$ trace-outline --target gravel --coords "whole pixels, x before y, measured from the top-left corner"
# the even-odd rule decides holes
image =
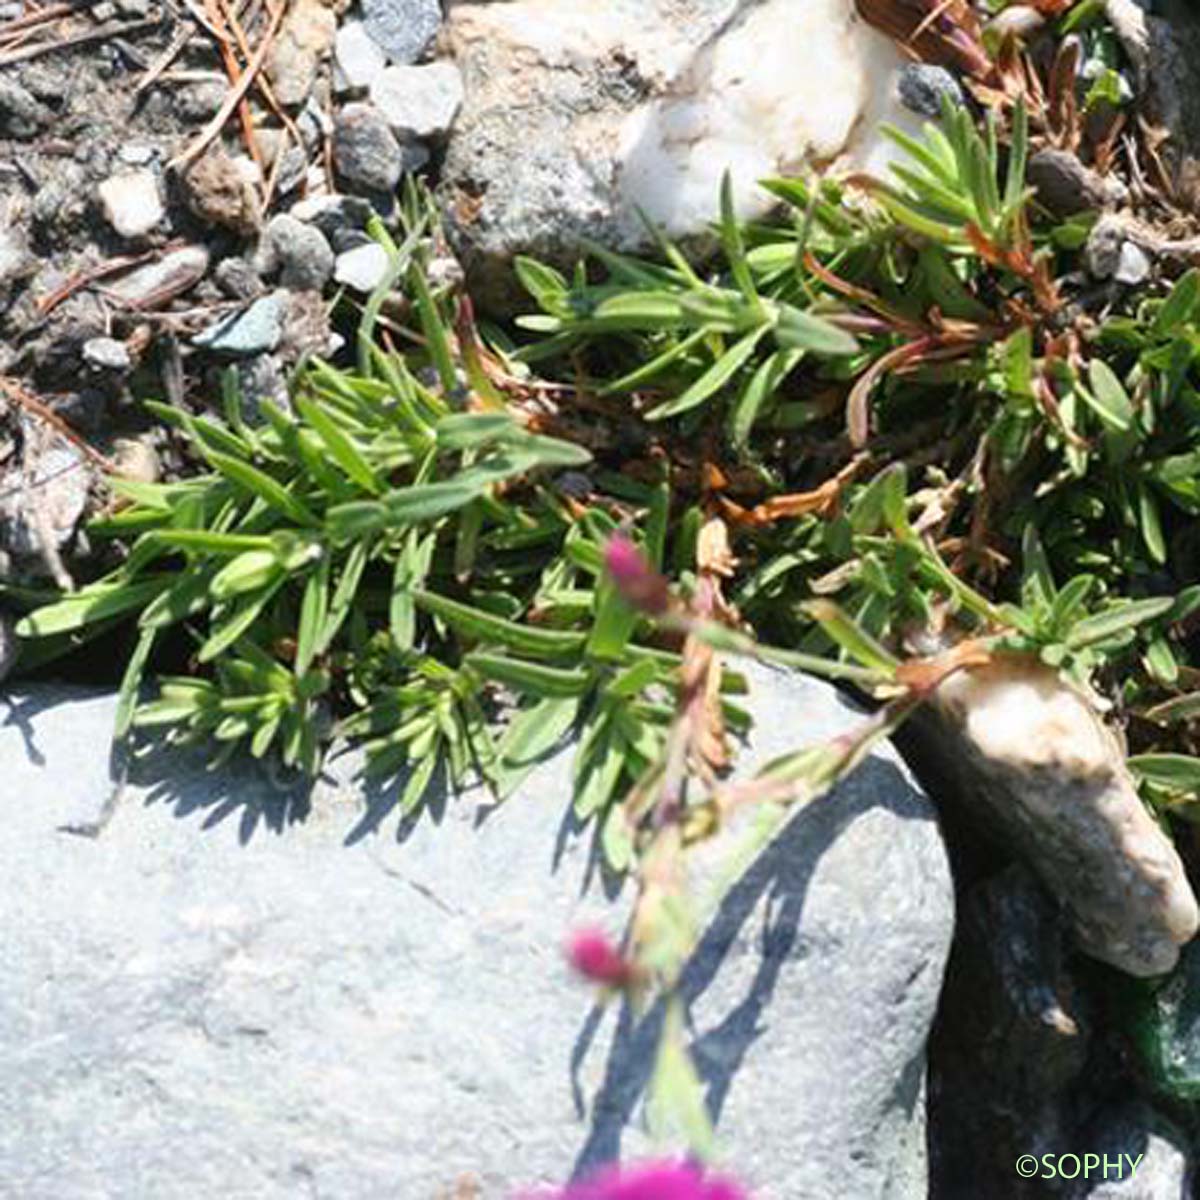
[[[0,135],[21,139],[32,139],[51,121],[53,115],[48,107],[39,102],[29,91],[14,81],[0,74]]]
[[[144,169],[118,173],[105,180],[99,187],[98,191],[105,218],[118,234],[127,238],[141,237],[153,230],[165,217],[165,209],[159,191],[158,181],[153,172]]]
[[[406,159],[404,150],[392,131],[386,119],[374,106],[364,103],[346,105],[335,118],[333,138],[333,158],[338,175],[350,187],[375,192],[386,192],[395,189],[403,174]]]
[[[260,272],[268,278],[278,273],[280,283],[285,287],[299,289],[321,289],[329,279],[334,267],[334,253],[320,230],[286,214],[279,214],[271,219],[264,232],[256,262]]]
[[[283,335],[283,320],[287,307],[287,292],[277,291],[258,299],[246,309],[223,319],[207,327],[192,338],[193,343],[217,353],[233,356],[250,356],[273,350],[279,345]]]
[[[386,250],[376,242],[370,242],[346,251],[337,257],[334,268],[334,281],[361,293],[371,293],[383,279],[388,267],[389,259]]]
[[[428,49],[441,26],[442,14],[440,0],[363,0],[362,12],[365,26],[372,39],[392,62],[399,64],[410,64],[417,61]]]
[[[128,370],[131,365],[131,360],[128,350],[123,342],[109,337],[96,337],[85,342],[82,348],[82,355],[85,362],[92,366],[102,370],[121,371]]]
[[[386,68],[371,82],[370,97],[396,133],[411,138],[441,137],[447,133],[463,101],[463,85],[461,73],[453,63],[439,62],[421,66],[395,66]]]
[[[335,44],[335,62],[341,77],[337,82],[340,90],[347,91],[367,88],[378,74],[386,67],[387,60],[383,51],[371,37],[365,25],[360,21],[351,20],[344,23],[338,31]]]
[[[964,103],[964,94],[956,78],[943,67],[922,63],[911,63],[900,69],[898,81],[898,92],[902,103],[913,112],[936,119],[941,116],[942,99],[948,99],[957,106]]]

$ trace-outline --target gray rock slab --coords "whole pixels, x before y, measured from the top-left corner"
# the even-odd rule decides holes
[[[569,819],[570,752],[553,753],[501,808],[480,791],[435,799],[416,822],[400,823],[390,793],[362,791],[347,753],[307,798],[277,789],[254,763],[209,774],[195,755],[156,752],[136,764],[111,824],[94,840],[59,831],[108,797],[112,696],[42,686],[0,695],[0,775],[4,780],[6,867],[0,887],[4,988],[0,990],[0,1192],[27,1200],[334,1197],[427,1200],[472,1179],[482,1200],[505,1200],[525,1186],[554,1182],[618,1154],[633,1159],[654,1152],[644,1126],[643,1096],[659,1014],[596,1006],[593,991],[568,976],[561,953],[565,934],[584,921],[619,931],[632,894],[601,873],[591,835]],[[762,1200],[826,1200],[832,1196],[924,1200],[924,1053],[951,934],[954,895],[933,809],[891,751],[874,754],[834,794],[799,811],[721,905],[684,977],[696,1050],[727,1163]],[[849,728],[860,718],[827,687],[807,679],[755,671],[751,703],[760,720],[741,769]]]

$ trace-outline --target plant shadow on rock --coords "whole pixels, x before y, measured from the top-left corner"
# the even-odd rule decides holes
[[[724,898],[683,971],[678,992],[689,1012],[710,988],[740,942],[756,941],[759,961],[746,993],[711,1027],[695,1036],[691,1048],[706,1091],[706,1106],[717,1129],[734,1080],[756,1041],[769,1030],[764,1021],[786,962],[809,957],[801,927],[813,877],[823,856],[855,820],[879,806],[903,821],[934,821],[928,802],[895,765],[870,758],[839,788],[798,811]],[[627,1001],[623,1003],[586,1139],[574,1163],[573,1178],[583,1177],[603,1163],[620,1158],[622,1136],[650,1082],[665,1015],[665,1001],[660,999],[644,1016],[636,1017]],[[597,1004],[587,1016],[570,1061],[577,1111],[584,1111],[579,1072],[601,1024],[603,1009]],[[897,1086],[909,1094],[897,1099],[911,1115],[920,1100],[921,1073],[905,1071]],[[763,926],[757,934],[743,932],[761,909]],[[813,930],[818,945],[825,930]],[[841,952],[837,938],[828,939]]]

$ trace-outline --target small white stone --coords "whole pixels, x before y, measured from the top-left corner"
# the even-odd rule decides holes
[[[146,143],[128,143],[120,148],[117,155],[123,163],[132,166],[147,166],[153,159],[155,154],[154,147]]]
[[[463,86],[461,74],[457,66],[449,62],[436,62],[428,65],[388,67],[376,76],[370,87],[370,100],[383,114],[395,132],[418,138],[442,135],[449,129],[463,100]]]
[[[362,22],[348,20],[338,31],[335,44],[335,61],[344,79],[347,90],[367,88],[386,67],[387,61],[383,51],[371,38]]]
[[[126,370],[131,366],[131,359],[127,348],[121,341],[107,337],[94,337],[85,342],[82,348],[82,356],[88,364],[100,369],[119,371]]]
[[[165,210],[159,194],[158,182],[154,174],[147,170],[136,170],[113,175],[98,186],[99,194],[106,218],[120,236],[131,238],[142,236],[154,228],[164,216]]]
[[[341,253],[335,261],[334,276],[335,281],[361,293],[371,293],[384,278],[389,264],[389,257],[384,247],[374,241]]]
[[[1131,286],[1142,283],[1151,274],[1152,266],[1151,259],[1142,248],[1132,241],[1126,241],[1121,246],[1120,255],[1114,276],[1118,283]]]

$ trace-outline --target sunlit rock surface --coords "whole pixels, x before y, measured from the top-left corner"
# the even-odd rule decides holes
[[[905,58],[890,40],[860,20],[851,0],[768,0],[755,4],[710,0],[617,0],[603,5],[559,0],[515,0],[449,4],[449,42],[463,72],[466,96],[451,136],[442,189],[453,231],[488,299],[502,304],[506,298],[505,268],[516,252],[571,260],[583,235],[628,248],[646,243],[638,208],[675,239],[703,234],[715,215],[722,173],[730,170],[738,214],[747,218],[767,212],[772,198],[756,185],[760,178],[838,164],[881,171],[891,151],[877,130],[884,119],[914,129],[920,121],[899,104],[896,81]]]

